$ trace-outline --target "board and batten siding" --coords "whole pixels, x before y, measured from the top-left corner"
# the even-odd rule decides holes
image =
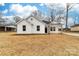
[[[27,34],[25,33],[30,34],[31,34],[31,25],[27,22],[24,20],[18,24],[17,27],[17,34]],[[23,25],[26,25],[26,31],[23,31]]]
[[[52,30],[54,26],[55,28],[55,32],[53,29],[52,32],[50,27],[50,33],[60,33],[62,32],[58,30],[61,29],[62,31],[61,26],[62,25],[56,25],[52,24],[54,25],[49,26],[52,27]]]
[[[42,34],[40,33],[45,33],[45,24],[41,22],[37,19],[32,17],[31,17],[26,21],[29,21],[32,25],[33,23],[33,25],[32,29],[33,27],[32,32],[38,34],[38,33]],[[37,31],[37,26],[40,26],[40,31]]]
[[[26,20],[24,20],[18,24],[17,24],[17,34],[44,34],[45,33],[45,24],[41,23],[41,22],[34,18],[33,17],[30,17],[29,19],[27,19],[27,21]],[[23,31],[23,28],[22,28],[23,25],[26,25],[26,31]],[[40,26],[40,31],[37,31],[37,26],[39,25]],[[28,22],[30,22],[29,24]],[[29,21],[27,22],[27,21]]]

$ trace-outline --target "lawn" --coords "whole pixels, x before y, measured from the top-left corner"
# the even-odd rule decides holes
[[[79,55],[79,37],[70,36],[62,34],[52,34],[46,35],[48,34],[44,35],[16,35],[16,33],[14,32],[1,32],[0,35],[0,54],[1,56],[5,55],[6,56],[55,56],[53,55],[60,56],[64,56],[62,55],[66,56],[69,55],[67,56],[74,55]]]

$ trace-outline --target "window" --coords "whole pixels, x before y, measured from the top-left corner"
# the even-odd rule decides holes
[[[55,31],[55,27],[53,27],[53,31]]]
[[[61,29],[58,29],[58,31],[61,31]]]
[[[26,31],[26,25],[23,25],[23,31]]]
[[[53,31],[55,31],[55,27],[53,27]]]
[[[37,29],[37,31],[40,31],[40,26],[38,24]]]
[[[52,31],[53,30],[51,26],[50,30]]]
[[[55,27],[51,27],[50,30],[51,31],[55,31]]]

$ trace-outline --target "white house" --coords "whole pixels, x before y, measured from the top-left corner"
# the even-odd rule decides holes
[[[44,34],[45,32],[45,28],[47,24],[46,24],[40,20],[32,16],[30,16],[25,19],[21,20],[18,22],[17,23],[17,34],[38,34],[41,33],[39,34],[43,33]]]
[[[62,31],[62,26],[63,24],[55,22],[51,22],[50,27],[50,33],[61,33]]]
[[[39,19],[34,16],[32,16],[32,15],[28,17],[17,22],[17,34],[40,34],[53,33],[60,33],[62,28],[61,29],[62,25],[62,24],[55,23],[51,22],[51,24],[48,22],[43,21]],[[49,24],[50,24],[50,25],[49,26]]]

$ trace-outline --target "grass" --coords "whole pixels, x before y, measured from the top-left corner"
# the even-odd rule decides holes
[[[75,56],[79,56],[79,37],[70,36],[62,34],[57,34],[43,35],[16,35],[16,33],[14,32],[1,32],[0,35],[0,55],[3,56],[70,56],[74,55]]]

